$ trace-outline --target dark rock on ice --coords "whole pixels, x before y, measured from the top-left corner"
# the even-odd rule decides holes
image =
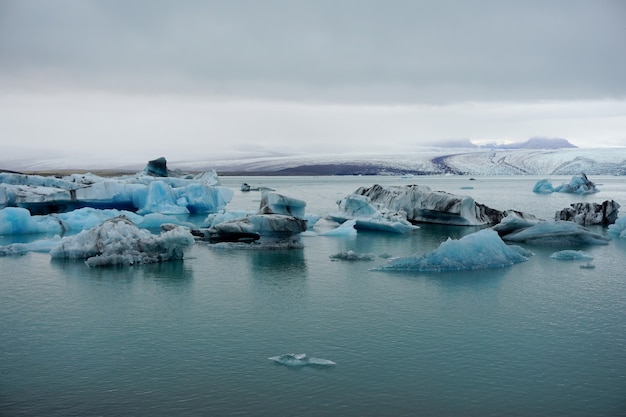
[[[555,220],[571,221],[581,225],[601,225],[605,226],[614,224],[618,217],[620,204],[612,200],[607,200],[600,204],[594,203],[573,203],[569,207],[555,213]]]
[[[156,159],[149,161],[145,169],[144,170],[145,174],[150,175],[156,177],[169,177],[169,172],[167,166],[166,158],[161,157]]]

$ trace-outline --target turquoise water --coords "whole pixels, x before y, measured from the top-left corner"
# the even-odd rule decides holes
[[[355,237],[303,236],[304,249],[285,251],[247,251],[223,250],[196,243],[184,261],[128,268],[93,269],[79,262],[53,262],[47,254],[31,253],[21,257],[0,257],[0,415],[69,416],[199,416],[245,415],[256,416],[614,416],[626,414],[626,239],[613,239],[609,245],[565,248],[525,246],[536,254],[531,260],[505,269],[433,274],[396,274],[370,271],[385,260],[353,262],[333,261],[328,257],[343,250],[397,256],[432,250],[448,237],[458,238],[477,229],[426,225],[410,235],[360,233]],[[536,178],[482,178],[469,182],[467,178],[443,177],[402,179],[385,177],[255,178],[222,178],[223,184],[238,190],[240,184],[265,185],[308,202],[307,211],[322,215],[335,209],[335,201],[361,185],[419,183],[454,193],[474,195],[476,200],[499,209],[516,208],[546,217],[576,201],[601,201],[613,197],[626,208],[626,183],[619,177],[594,178],[602,191],[594,196],[534,195],[531,191]],[[332,368],[290,368],[270,362],[267,357],[294,352],[337,361]],[[582,249],[593,254],[595,269],[580,269],[581,261],[558,261],[548,257],[559,249]],[[229,208],[257,209],[260,194],[237,192]],[[331,226],[320,222],[319,231]]]

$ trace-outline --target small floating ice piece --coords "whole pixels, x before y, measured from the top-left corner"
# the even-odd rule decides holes
[[[289,354],[285,354],[268,358],[270,360],[282,365],[295,367],[302,366],[333,366],[337,364],[332,361],[325,359],[313,357],[309,357],[304,353],[296,354],[293,353]]]
[[[583,269],[594,269],[595,267],[595,265],[590,262],[588,262],[588,263],[580,265],[580,268]]]
[[[549,257],[551,258],[561,260],[590,260],[594,257],[589,253],[584,251],[576,250],[563,250],[561,251],[555,252]]]

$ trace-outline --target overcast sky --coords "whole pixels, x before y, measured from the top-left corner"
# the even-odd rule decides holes
[[[626,2],[621,0],[506,1],[332,0],[222,0],[0,0],[0,139],[3,149],[0,159],[47,156],[84,159],[133,153],[140,161],[163,155],[170,159],[198,159],[249,152],[407,152],[418,145],[453,139],[469,139],[475,142],[522,141],[535,136],[566,138],[578,146],[626,146]]]

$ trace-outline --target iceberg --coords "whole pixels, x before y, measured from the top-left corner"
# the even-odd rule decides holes
[[[15,243],[8,245],[4,246],[0,246],[0,256],[9,256],[22,255],[29,252],[39,252],[48,253],[53,248],[59,244],[61,238],[57,236],[57,237],[49,239],[43,239],[28,243]]]
[[[404,233],[420,228],[408,221],[404,212],[397,212],[386,209],[379,209],[374,206],[369,197],[363,195],[351,194],[338,201],[339,211],[328,215],[327,218],[339,223],[343,223],[348,220],[356,220],[354,228],[358,230],[367,230],[396,233]]]
[[[593,256],[587,252],[583,251],[575,250],[564,250],[555,252],[549,257],[551,258],[561,260],[592,260]]]
[[[213,243],[224,242],[233,242],[248,243],[255,242],[266,247],[283,247],[276,243],[281,241],[288,243],[287,247],[298,247],[297,242],[300,233],[307,230],[307,221],[304,217],[306,203],[301,200],[266,191],[262,195],[259,210],[253,214],[242,211],[231,213],[226,212],[208,216],[204,223],[210,227],[193,230],[193,234]]]
[[[558,186],[554,187],[550,181],[546,179],[539,180],[533,188],[533,192],[537,193],[548,194],[555,192],[581,194],[588,194],[595,193],[599,191],[596,187],[595,184],[588,179],[585,173],[579,173],[572,177],[569,183],[564,183]]]
[[[28,209],[32,214],[62,213],[85,207],[104,209],[114,209],[145,213],[179,214],[184,213],[207,213],[216,212],[224,208],[234,195],[233,191],[220,185],[216,171],[205,172],[195,176],[187,175],[179,177],[167,176],[171,171],[161,172],[151,161],[145,170],[135,175],[106,178],[89,173],[85,174],[74,174],[61,178],[11,173],[0,173],[0,209],[7,207],[19,207]]]
[[[385,187],[376,184],[371,187],[361,187],[352,194],[368,197],[372,202],[380,207],[399,213],[406,213],[406,219],[412,223],[432,223],[454,225],[482,225],[499,223],[503,216],[502,212],[477,203],[470,196],[460,196],[441,191],[433,191],[429,187],[416,185],[394,186]]]
[[[189,230],[181,226],[169,225],[162,226],[167,230],[156,236],[144,229],[139,229],[134,223],[124,216],[120,216],[106,221],[94,228],[80,232],[76,235],[63,238],[60,243],[50,250],[51,258],[56,259],[85,259],[85,263],[90,266],[135,265],[182,259],[187,248],[194,244],[194,239]]]
[[[545,221],[540,219],[539,219],[533,215],[527,214],[518,211],[510,210],[504,211],[504,216],[500,222],[491,228],[491,229],[496,231],[501,237],[511,233],[514,231],[530,227]]]
[[[279,356],[269,357],[268,359],[276,363],[283,365],[292,367],[311,366],[319,366],[321,367],[334,366],[337,364],[330,360],[319,358],[313,357],[309,357],[304,353],[298,354],[284,354]]]
[[[355,228],[356,220],[347,220],[338,227],[324,232],[320,233],[321,236],[354,236],[357,234],[357,230]]]
[[[515,231],[502,237],[505,241],[516,242],[521,242],[535,244],[560,245],[578,245],[583,244],[606,245],[611,239],[592,232],[580,225],[572,222],[562,221],[556,221],[554,222],[543,222],[533,226]]]
[[[610,225],[609,224],[608,230],[609,234],[623,238],[626,238],[626,217],[621,217],[616,220],[614,224]]]
[[[517,263],[527,261],[533,253],[520,247],[506,245],[495,231],[488,229],[483,230],[467,235],[458,240],[454,240],[450,238],[433,251],[423,255],[415,255],[391,260],[386,264],[374,269],[380,271],[401,271],[434,272],[481,269],[506,267]]]
[[[609,225],[615,223],[618,217],[620,204],[612,200],[607,200],[600,204],[594,203],[572,203],[569,208],[565,208],[555,213],[555,220],[571,221],[581,225]]]

